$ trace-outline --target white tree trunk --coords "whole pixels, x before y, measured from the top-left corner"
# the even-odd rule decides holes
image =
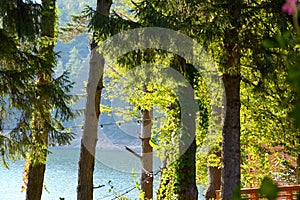
[[[99,113],[100,115],[99,105],[95,104],[99,102],[99,99],[96,99],[97,97],[96,91],[103,73],[104,67],[104,60],[102,55],[95,50],[98,48],[94,48],[91,53],[90,60],[90,65],[88,82],[87,87],[87,98],[85,111],[85,115],[84,128],[82,136],[82,141],[88,150],[94,155],[95,147],[97,140],[98,125]]]
[[[98,123],[100,112],[100,101],[103,81],[102,78],[104,67],[104,60],[102,55],[96,51],[96,46],[91,53],[90,62],[89,77],[87,87],[87,97],[85,113],[84,129],[82,134],[81,147],[80,157],[79,164],[78,179],[77,198],[79,200],[93,200],[93,176],[95,157],[95,152],[97,140],[98,127]]]

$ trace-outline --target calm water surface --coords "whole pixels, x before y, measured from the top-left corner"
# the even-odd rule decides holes
[[[49,157],[47,164],[45,184],[48,192],[44,190],[42,198],[44,200],[58,200],[61,198],[65,198],[65,200],[76,200],[76,193],[78,166],[79,154],[79,150],[75,149],[51,149],[52,153]],[[108,183],[110,180],[116,191],[120,194],[127,191],[135,186],[135,179],[131,173],[119,171],[105,165],[98,161],[96,163],[94,177],[94,185],[105,185],[104,187],[94,190],[94,200],[109,200],[115,197],[114,193],[109,192],[110,186]],[[25,193],[21,193],[22,179],[22,173],[25,161],[18,161],[11,164],[10,169],[0,168],[0,200],[21,200],[25,199]],[[135,189],[123,196],[129,197],[131,199],[137,199],[137,190]],[[111,156],[113,154],[107,154]]]
[[[66,200],[75,200],[76,198],[77,175],[79,155],[79,150],[73,149],[51,149],[52,153],[49,155],[49,159],[47,163],[46,176],[45,184],[48,192],[44,190],[42,198],[44,200],[59,200],[60,196]],[[108,183],[110,180],[116,191],[120,193],[124,192],[135,185],[133,176],[130,173],[122,172],[110,168],[97,161],[96,163],[94,179],[94,185],[106,185],[103,187],[94,191],[94,199],[105,200],[114,198],[114,195],[107,190],[111,189]],[[0,200],[20,200],[25,199],[25,194],[21,192],[22,180],[22,173],[25,161],[18,161],[11,164],[10,169],[0,168]],[[137,195],[137,191],[133,190],[125,196],[135,199]]]

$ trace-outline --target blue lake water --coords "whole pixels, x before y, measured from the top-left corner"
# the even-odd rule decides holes
[[[59,198],[65,198],[65,200],[76,200],[76,192],[78,168],[79,153],[79,149],[51,149],[52,153],[49,157],[47,164],[45,179],[45,185],[48,191],[43,190],[42,200],[59,200]],[[130,190],[135,187],[135,179],[131,173],[114,169],[108,165],[97,159],[94,174],[94,185],[105,185],[104,187],[94,190],[94,200],[108,200],[112,199],[116,196],[109,191],[110,187],[108,183],[110,180],[116,192],[120,194]],[[25,161],[18,161],[11,163],[10,169],[2,168],[0,166],[0,200],[20,200],[25,199],[25,193],[21,193],[22,179],[22,173]],[[134,189],[124,196],[125,196],[131,199],[138,199],[137,194],[137,190]],[[106,154],[112,159],[113,154]],[[204,199],[201,196],[201,192],[199,192],[200,199]],[[129,159],[128,162],[132,162]]]

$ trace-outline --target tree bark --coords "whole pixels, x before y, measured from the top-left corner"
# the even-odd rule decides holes
[[[141,152],[141,189],[143,193],[144,191],[144,196],[146,200],[149,200],[153,198],[153,155],[153,151],[152,147],[149,142],[151,138],[152,119],[153,117],[153,110],[142,110],[142,118],[141,137],[140,135],[142,145]],[[142,89],[146,91],[146,87]]]
[[[98,122],[100,114],[100,102],[103,85],[102,75],[104,67],[104,60],[102,55],[97,52],[96,47],[91,51],[89,76],[87,88],[87,99],[85,113],[84,129],[82,134],[81,145],[80,158],[79,163],[78,176],[77,199],[80,200],[93,200],[93,177],[95,158],[94,159],[97,140],[98,126]]]
[[[225,200],[229,200],[232,196],[234,191],[240,184],[240,92],[240,76],[224,75],[224,80],[226,96],[227,104],[226,109],[226,113],[222,136],[223,136],[222,143],[222,187],[221,185],[222,199]]]
[[[53,40],[53,42],[44,47],[40,48],[40,53],[46,57],[48,61],[44,63],[43,69],[38,72],[37,89],[36,93],[39,100],[35,106],[35,112],[33,113],[32,128],[32,140],[33,148],[30,157],[29,167],[28,174],[28,183],[26,193],[26,200],[40,200],[42,195],[44,180],[44,175],[46,167],[47,152],[48,144],[48,135],[49,131],[46,125],[50,118],[49,97],[47,89],[43,85],[50,83],[52,80],[52,74],[51,72],[54,66],[55,61],[54,50],[55,34],[56,19],[55,6],[56,0],[42,0],[41,30],[41,37],[48,37]]]
[[[300,184],[300,154],[298,154],[297,156],[296,165],[297,163],[296,174],[296,184]]]
[[[179,200],[198,200],[198,192],[196,184],[196,141],[195,137],[196,127],[196,113],[198,109],[194,95],[194,81],[195,75],[192,70],[187,68],[191,68],[194,66],[187,66],[186,62],[182,57],[177,57],[179,64],[180,70],[187,80],[188,79],[192,89],[188,89],[185,87],[181,87],[179,90],[181,94],[179,96],[181,119],[181,126],[180,128],[182,131],[180,138],[179,151],[181,155],[178,160],[177,170],[178,176],[178,187],[176,192]]]
[[[87,99],[85,113],[84,129],[82,134],[81,145],[80,158],[79,162],[78,175],[77,198],[79,200],[93,200],[93,177],[95,158],[96,145],[97,141],[98,126],[98,122],[100,114],[100,106],[101,94],[103,87],[103,74],[104,66],[105,62],[103,56],[97,52],[97,44],[93,39],[91,46],[90,66],[89,73],[88,83],[87,88]],[[96,13],[104,16],[108,16],[112,0],[97,0],[97,4]],[[93,34],[96,36],[96,33]]]
[[[26,191],[26,200],[40,200],[42,195],[43,186],[44,180],[44,174],[46,166],[45,164],[41,163],[40,164],[32,165],[29,166],[28,179],[28,183]]]
[[[178,162],[179,162],[179,165],[178,170],[180,174],[179,175],[179,183],[178,200],[197,200],[198,198],[198,191],[196,185],[196,172],[195,174],[196,169],[195,162],[196,144],[196,140],[194,139],[192,143],[186,151],[180,158]]]
[[[216,199],[216,190],[219,190],[221,187],[221,165],[219,166],[211,166],[209,162],[208,165],[208,186],[205,192],[205,197],[207,200],[210,199]],[[218,127],[222,128],[221,127],[224,120],[222,114],[223,108],[220,106],[212,105],[211,120],[210,118],[211,122],[209,123],[213,123],[216,128],[210,130],[210,134],[215,134],[219,135],[218,133],[219,129],[221,131]],[[212,154],[216,154],[217,158],[221,160],[221,151],[220,149],[217,153],[216,150],[212,149],[208,154],[208,156]],[[221,146],[221,142],[219,145]],[[224,103],[223,101],[222,106]]]
[[[216,199],[216,190],[219,190],[221,186],[221,168],[219,167],[212,166],[208,166],[208,187],[205,193],[205,199],[209,200],[210,199]],[[221,152],[218,152],[217,155],[220,156],[221,156]]]
[[[228,1],[228,11],[232,17],[230,22],[231,28],[225,29],[224,42],[225,56],[224,60],[226,61],[225,71],[223,75],[223,80],[226,96],[226,115],[225,117],[222,135],[222,166],[221,189],[221,196],[222,200],[228,200],[232,197],[234,192],[240,185],[240,78],[240,59],[241,57],[239,41],[239,32],[240,26],[239,19],[241,15],[241,6],[242,2],[240,1]]]

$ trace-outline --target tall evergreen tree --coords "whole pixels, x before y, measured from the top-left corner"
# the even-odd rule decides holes
[[[70,92],[72,85],[68,79],[66,73],[56,79],[52,79],[52,70],[55,65],[56,54],[53,50],[55,42],[55,28],[56,12],[55,1],[46,0],[39,4],[28,1],[17,1],[1,1],[0,10],[2,23],[1,32],[1,37],[7,37],[7,49],[1,49],[1,54],[6,55],[1,60],[1,76],[5,78],[1,80],[1,87],[5,90],[1,90],[1,97],[8,99],[3,109],[10,108],[16,112],[15,124],[11,131],[2,135],[0,140],[2,155],[6,156],[10,158],[20,154],[28,159],[29,163],[28,176],[28,186],[26,195],[26,199],[41,199],[41,198],[48,145],[61,145],[68,144],[73,137],[68,131],[64,129],[62,122],[71,118],[73,114],[68,106],[72,97],[66,93]]]
[[[32,137],[33,148],[29,158],[30,161],[28,173],[28,184],[26,192],[26,200],[37,200],[41,199],[44,181],[44,175],[46,167],[46,163],[48,144],[48,135],[50,131],[47,126],[47,124],[50,120],[50,100],[48,90],[45,86],[53,81],[52,78],[52,71],[55,66],[55,60],[54,45],[56,41],[55,35],[56,17],[56,11],[55,0],[42,0],[41,30],[41,34],[42,44],[39,50],[40,54],[44,56],[45,61],[41,64],[41,68],[37,70],[37,78],[36,85],[37,89],[36,94],[39,100],[35,106],[34,104],[34,108],[32,123]]]
[[[222,177],[221,179],[222,183],[221,187],[222,193],[222,199],[229,200],[232,196],[234,190],[240,186],[240,76],[240,68],[241,48],[239,42],[239,34],[241,26],[239,19],[241,14],[241,9],[242,1],[228,1],[226,3],[228,8],[226,11],[230,17],[228,21],[228,26],[232,28],[225,29],[223,41],[224,53],[225,55],[223,59],[225,72],[223,75],[223,80],[225,88],[226,98],[226,111],[222,136]]]
[[[270,26],[273,26],[275,21],[279,25],[274,29],[281,30],[285,23],[284,20],[278,20],[281,18],[279,2],[273,2],[269,1],[261,2],[257,2],[252,5],[242,1],[213,2],[210,6],[203,5],[202,9],[204,13],[211,9],[220,14],[224,12],[224,16],[220,17],[212,14],[215,20],[211,23],[203,22],[202,30],[200,38],[210,42],[209,49],[213,48],[211,51],[222,72],[226,95],[226,118],[225,116],[222,138],[222,199],[229,199],[232,197],[234,190],[240,186],[240,181],[241,177],[240,172],[241,161],[240,130],[240,113],[241,99],[240,95],[241,81],[256,85],[254,81],[249,76],[247,77],[245,72],[249,67],[253,70],[257,70],[258,73],[264,74],[257,83],[269,82],[267,74],[272,74],[271,65],[275,67],[268,61],[267,56],[273,57],[272,53],[265,50],[262,45],[263,40],[273,36],[275,33],[270,30]],[[217,26],[219,31],[213,30],[214,26],[209,26],[209,24]],[[223,51],[215,51],[216,46]],[[257,84],[256,88],[258,91],[261,85]],[[271,17],[267,14],[272,12]],[[280,65],[276,67],[280,68]]]
[[[21,124],[27,120],[27,115],[23,113],[26,109],[30,109],[28,102],[33,94],[32,82],[34,81],[34,76],[36,67],[40,59],[28,44],[33,43],[39,31],[39,24],[36,23],[40,12],[40,6],[33,4],[29,1],[0,1],[0,35],[2,43],[0,49],[1,80],[0,83],[1,88],[0,97],[1,127],[5,129],[10,126],[13,131],[7,134],[8,130],[2,130],[0,136],[0,142],[3,160],[6,164],[5,159],[10,158],[15,159],[24,156],[24,145],[28,144],[29,142],[27,135],[19,132]],[[17,119],[6,120],[11,114],[15,115]],[[24,111],[22,113],[20,116],[20,111]]]

